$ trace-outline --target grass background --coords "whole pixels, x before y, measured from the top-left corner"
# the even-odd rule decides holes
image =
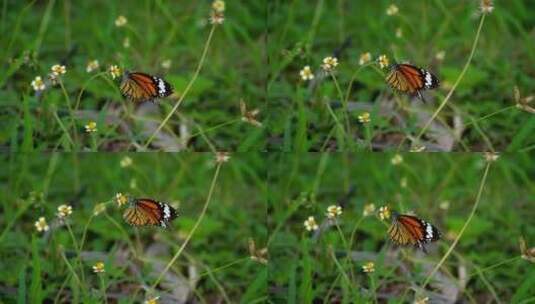
[[[269,267],[269,290],[271,303],[409,303],[427,296],[430,303],[532,303],[535,299],[531,290],[535,277],[534,265],[520,258],[519,238],[523,236],[532,248],[535,241],[533,200],[535,196],[534,165],[529,154],[504,154],[490,168],[478,208],[456,246],[423,293],[420,288],[427,275],[444,255],[468,218],[474,204],[484,172],[485,162],[481,154],[403,154],[403,162],[396,166],[391,164],[392,153],[333,153],[309,154],[280,154],[272,157],[268,191]],[[381,222],[377,215],[363,216],[364,205],[374,203],[377,209],[385,204],[402,213],[411,211],[437,226],[443,234],[442,240],[427,246],[428,255],[409,247],[399,249],[387,240],[387,222]],[[328,206],[334,204],[343,205],[343,213],[338,221],[338,228],[327,223],[325,214]],[[312,215],[320,226],[320,233],[307,232],[302,222]],[[368,261],[375,262],[375,272],[370,275],[362,272],[361,267]],[[445,201],[449,201],[449,208],[445,209],[439,206]]]
[[[104,303],[98,277],[104,278],[107,298],[112,303],[140,303],[149,296],[145,291],[182,244],[199,217],[216,170],[212,154],[204,153],[184,154],[55,154],[38,156],[34,154],[1,155],[0,191],[1,195],[0,226],[0,303]],[[254,303],[265,299],[266,267],[250,259],[248,239],[252,237],[258,250],[265,246],[267,232],[265,224],[265,167],[259,154],[234,154],[229,162],[221,167],[207,213],[185,249],[158,286],[154,295],[159,295],[162,303],[211,303]],[[127,193],[134,197],[148,197],[171,203],[177,208],[179,216],[166,231],[157,227],[134,229],[122,220],[123,208],[119,209],[115,202],[108,203],[106,212],[92,217],[95,204],[111,200],[117,192]],[[78,245],[86,232],[85,241],[80,256],[66,226],[59,226],[55,219],[57,207],[62,204],[72,204],[73,215],[68,221]],[[41,216],[45,216],[50,226],[49,232],[43,234],[36,231],[34,223]],[[106,273],[99,275],[92,273],[92,267],[98,260],[106,263]],[[130,167],[122,168],[119,162],[127,155],[134,161]],[[83,283],[78,283],[69,267],[69,263]],[[77,257],[81,256],[82,272],[78,266]]]
[[[434,0],[410,1],[332,1],[276,0],[270,2],[268,51],[270,64],[268,91],[270,110],[269,138],[268,145],[271,150],[287,151],[380,150],[407,150],[412,140],[407,140],[399,147],[401,140],[414,138],[445,97],[460,74],[469,57],[481,16],[477,14],[479,1]],[[514,107],[513,88],[518,86],[522,96],[534,95],[535,56],[531,50],[535,47],[533,37],[534,15],[529,13],[533,5],[532,1],[512,0],[508,1],[495,1],[495,10],[485,18],[472,62],[448,103],[421,139],[420,144],[426,146],[428,151],[514,151],[534,149],[535,140],[529,136],[535,128],[535,119],[532,114]],[[394,93],[385,85],[383,73],[370,66],[359,69],[359,56],[369,51],[374,59],[385,53],[391,61],[408,62],[431,70],[441,81],[441,88],[425,94],[428,104]],[[342,99],[331,76],[323,77],[319,71],[323,58],[334,55],[340,58],[335,74],[343,95]],[[350,129],[345,136],[338,130],[326,106],[330,104],[343,125],[344,119],[343,103],[348,92],[348,111]],[[308,64],[317,75],[311,84],[300,80],[299,71]],[[363,126],[357,119],[363,112],[371,113],[371,123]],[[387,16],[386,11],[391,4],[396,4],[400,12],[394,16]],[[436,54],[442,51],[446,52],[443,60],[436,59]],[[402,32],[402,37],[395,37],[398,27]],[[356,80],[350,85],[353,76]]]
[[[86,65],[91,60],[98,59],[103,73],[112,63],[130,71],[140,71],[162,76],[174,86],[178,96],[182,94],[197,67],[211,27],[208,21],[212,1],[171,2],[158,0],[136,1],[1,1],[0,65],[4,72],[0,77],[0,146],[13,151],[54,150],[89,150],[110,151],[141,150],[149,135],[170,111],[177,99],[162,99],[154,103],[132,104],[121,97],[118,90],[119,80],[111,80],[107,72],[96,77],[86,72]],[[201,72],[176,113],[149,148],[168,151],[257,150],[264,148],[263,129],[254,127],[241,121],[239,102],[242,98],[249,109],[260,108],[258,120],[262,120],[265,108],[265,50],[264,46],[265,26],[265,4],[261,1],[252,1],[246,5],[230,2],[226,6],[226,18],[224,24],[215,29]],[[67,72],[62,78],[65,91],[56,85],[37,97],[29,83],[37,76],[47,77],[51,66],[60,63],[66,65]],[[95,142],[83,129],[90,119],[97,122],[99,131],[95,136]],[[129,20],[125,27],[115,27],[115,20],[121,14]],[[171,60],[171,67],[167,70],[160,65],[166,60]],[[126,37],[130,42],[130,48],[123,47]],[[68,141],[67,134],[73,139]]]

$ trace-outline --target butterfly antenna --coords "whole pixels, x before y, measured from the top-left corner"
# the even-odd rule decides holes
[[[423,96],[420,91],[417,91],[417,93],[419,97],[423,102],[423,103],[427,103],[427,102]]]

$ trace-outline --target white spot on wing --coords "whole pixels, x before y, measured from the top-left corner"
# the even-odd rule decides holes
[[[169,220],[171,216],[171,212],[170,207],[166,204],[164,204],[163,210],[164,214],[164,221],[168,221]]]
[[[158,78],[158,91],[159,95],[163,97],[164,95],[165,97],[166,91],[165,82],[160,78]]]
[[[431,224],[427,223],[425,223],[426,229],[426,240],[430,240],[433,239],[433,228]]]
[[[425,87],[428,88],[432,87],[433,82],[432,79],[433,78],[431,74],[432,73],[430,73],[426,71],[425,74]]]

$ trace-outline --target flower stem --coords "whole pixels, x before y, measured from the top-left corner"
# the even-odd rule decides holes
[[[173,257],[160,274],[151,287],[150,290],[154,290],[161,280],[166,273],[175,262],[181,254],[189,242],[191,238],[204,218],[213,194],[222,163],[218,163],[216,169],[214,176],[212,180],[208,195],[200,215],[193,227],[182,244]]]
[[[422,291],[426,286],[430,280],[433,276],[443,264],[452,252],[455,247],[475,214],[476,211],[479,204],[486,181],[491,164],[491,162],[487,162],[485,169],[479,188],[474,205],[470,214],[453,243],[450,246],[446,253],[439,262],[429,274],[422,285]]]
[[[446,105],[450,99],[453,93],[463,78],[469,67],[475,53],[479,39],[486,15],[483,14],[480,21],[472,47],[471,52],[466,63],[465,64],[459,76],[450,90],[447,95],[437,109],[426,123],[419,133],[415,139],[415,142],[418,142],[421,137],[427,130],[431,124]],[[401,146],[405,140],[405,138],[398,147],[398,151]]]
[[[206,58],[206,57],[213,34],[215,31],[216,25],[213,25],[210,31],[209,35],[205,44],[204,49],[197,67],[195,72],[189,83],[187,85],[177,102],[167,116],[149,138],[143,147],[143,149],[147,149],[150,144],[158,132],[162,129],[172,116],[178,108],[191,88],[198,76]]]

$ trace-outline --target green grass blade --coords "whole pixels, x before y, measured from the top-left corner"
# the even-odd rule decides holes
[[[32,278],[30,287],[29,302],[32,303],[42,303],[43,295],[42,283],[41,278],[41,260],[39,255],[39,251],[38,238],[34,235],[32,238]]]

